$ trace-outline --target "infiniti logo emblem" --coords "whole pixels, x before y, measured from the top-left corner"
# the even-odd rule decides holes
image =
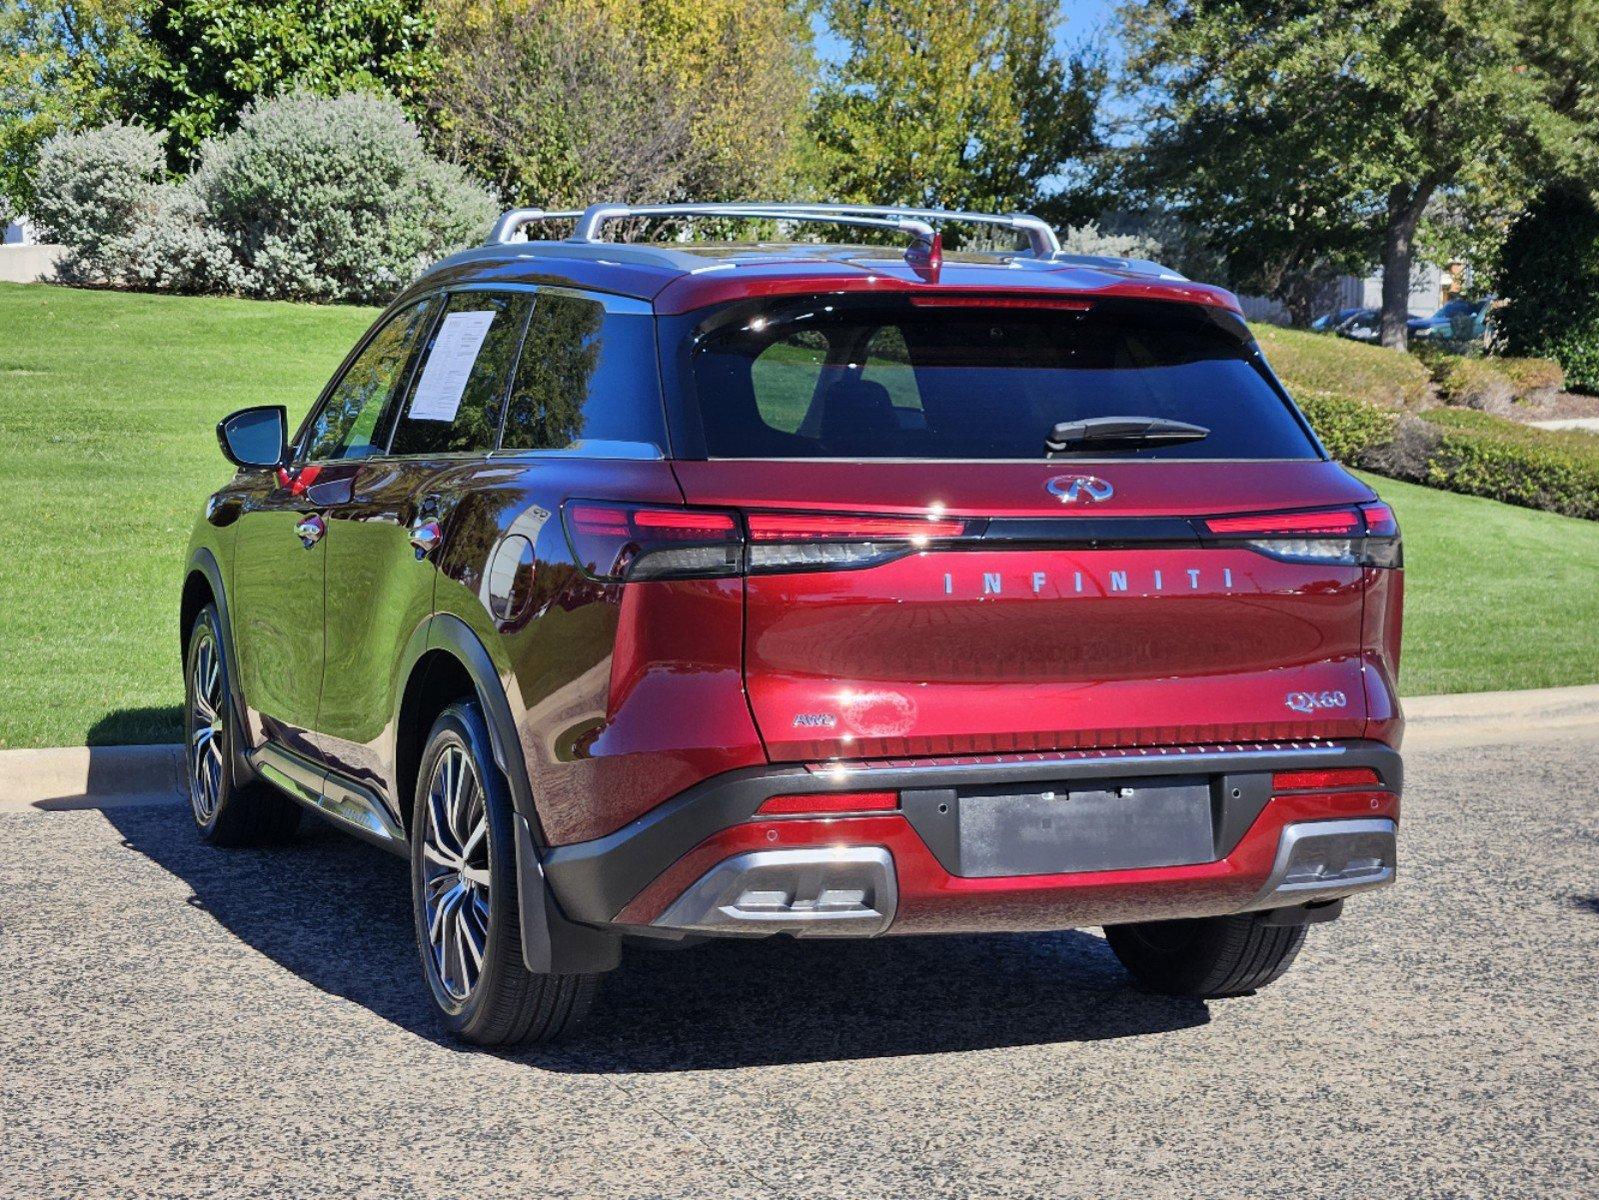
[[[1110,498],[1114,492],[1113,486],[1106,480],[1090,475],[1064,475],[1051,478],[1045,484],[1046,490],[1060,499],[1063,504],[1086,502],[1101,502]]]

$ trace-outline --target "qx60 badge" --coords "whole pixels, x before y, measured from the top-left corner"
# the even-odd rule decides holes
[[[1110,482],[1092,475],[1061,475],[1049,479],[1045,484],[1046,489],[1064,504],[1104,502],[1114,494],[1114,489]]]

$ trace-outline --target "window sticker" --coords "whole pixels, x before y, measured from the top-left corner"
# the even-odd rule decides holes
[[[409,419],[448,422],[454,420],[482,344],[496,315],[492,310],[445,315],[408,410]]]

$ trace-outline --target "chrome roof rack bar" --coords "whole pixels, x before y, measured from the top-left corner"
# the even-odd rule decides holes
[[[911,235],[920,243],[932,244],[936,232],[927,221],[906,215],[832,212],[824,212],[804,206],[775,203],[680,203],[651,205],[598,204],[588,207],[578,218],[571,242],[600,242],[605,223],[639,217],[723,217],[727,218],[822,222],[862,227],[887,229]]]
[[[848,214],[890,216],[978,225],[990,225],[1010,229],[1026,236],[1032,256],[1039,258],[1051,258],[1061,250],[1054,228],[1041,218],[1026,213],[995,214],[961,210],[948,210],[914,207],[819,203],[781,206],[821,214]]]
[[[515,236],[525,225],[545,219],[576,219],[583,214],[578,210],[544,210],[533,208],[519,208],[505,211],[492,227],[486,245],[511,243]]]

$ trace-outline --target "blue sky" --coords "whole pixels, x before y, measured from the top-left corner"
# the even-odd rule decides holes
[[[1073,45],[1102,33],[1108,35],[1119,0],[1060,0],[1060,6],[1064,19],[1059,40],[1066,45]],[[822,29],[819,19],[812,24],[817,36],[816,46],[819,56],[825,61],[833,60],[840,56],[841,46]]]

